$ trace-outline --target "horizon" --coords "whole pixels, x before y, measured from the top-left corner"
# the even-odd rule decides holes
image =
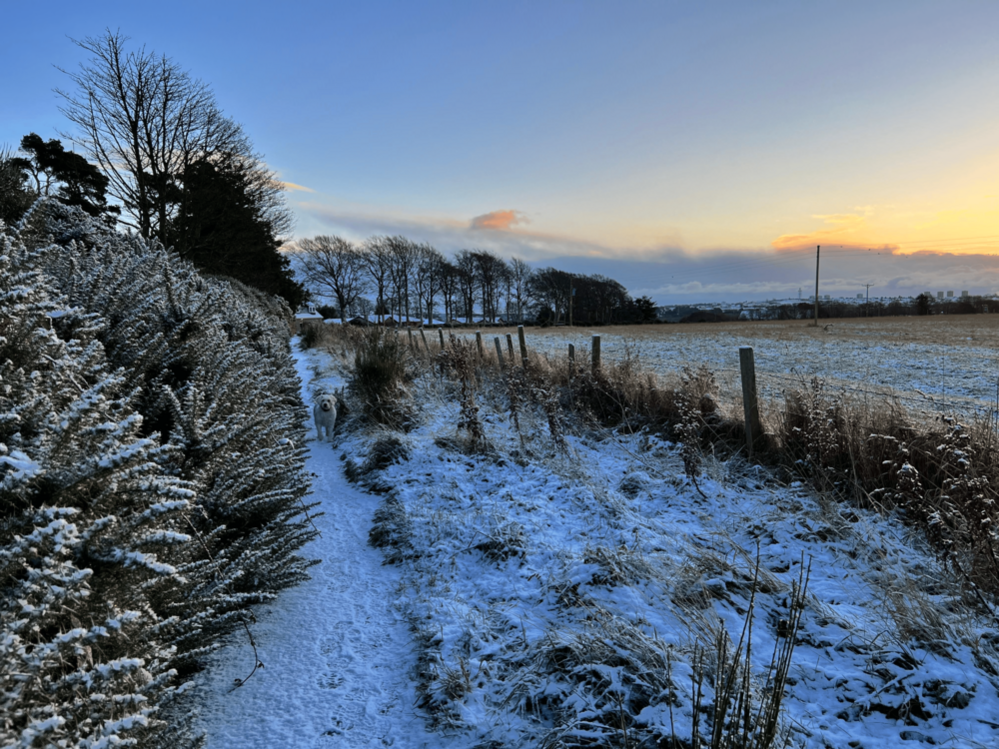
[[[287,12],[259,2],[230,7],[179,2],[164,10],[116,1],[85,8],[59,0],[45,25],[25,6],[8,11],[11,28],[22,29],[0,52],[7,75],[0,110],[0,146],[14,147],[29,132],[56,139],[69,129],[54,92],[87,56],[70,41],[118,29],[131,38],[129,47],[165,54],[212,88],[224,112],[240,124],[288,189],[285,197],[296,218],[295,238],[334,233],[356,241],[374,234],[401,234],[448,252],[471,247],[577,273],[603,273],[663,307],[705,298],[751,301],[813,293],[815,245],[822,245],[821,294],[853,296],[870,285],[871,297],[914,296],[929,288],[993,295],[999,286],[999,101],[987,95],[999,82],[993,29],[999,27],[999,5],[890,2],[861,6],[821,3],[604,5],[574,3],[297,5]]]

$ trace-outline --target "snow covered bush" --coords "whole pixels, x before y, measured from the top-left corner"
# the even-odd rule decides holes
[[[873,502],[886,509],[902,508],[906,521],[923,529],[929,542],[986,607],[993,611],[999,598],[999,512],[996,508],[997,493],[994,486],[999,468],[999,458],[994,447],[994,428],[986,422],[968,427],[947,416],[929,425],[907,415],[896,402],[884,401],[866,404],[827,394],[822,383],[815,379],[807,390],[789,392],[779,441],[786,461],[790,458],[792,471],[811,480],[817,489],[865,504]],[[991,596],[991,603],[984,600],[983,592]]]
[[[947,418],[948,432],[936,451],[941,460],[940,471],[942,477],[939,496],[919,505],[931,539],[942,552],[949,566],[975,588],[981,588],[993,594],[993,601],[999,600],[999,512],[997,508],[997,493],[976,463],[976,449],[970,431],[953,419]]]
[[[304,471],[305,412],[289,350],[286,306],[231,281],[200,277],[190,264],[57,203],[39,202],[4,242],[0,272],[0,458],[3,515],[0,519],[0,700],[0,737],[25,745],[104,746],[138,735],[143,746],[181,746],[182,732],[155,737],[157,704],[172,696],[183,676],[201,667],[203,655],[218,646],[220,636],[247,622],[246,608],[305,578],[310,562],[295,553],[314,533],[303,500],[310,484]],[[172,723],[183,724],[183,706],[170,714]]]
[[[4,746],[55,746],[92,747],[135,744],[159,725],[156,707],[177,689],[169,631],[173,622],[156,612],[152,603],[159,596],[177,596],[185,581],[176,566],[187,558],[182,518],[194,494],[187,483],[162,468],[172,450],[141,434],[142,419],[134,412],[123,375],[108,367],[102,346],[93,336],[94,318],[68,309],[43,271],[46,251],[31,252],[15,239],[5,236],[0,238],[0,505],[0,740]],[[77,318],[71,335],[61,323],[68,312]]]

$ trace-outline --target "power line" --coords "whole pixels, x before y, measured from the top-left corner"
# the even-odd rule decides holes
[[[801,264],[811,264],[812,257],[809,249],[808,254],[795,252],[797,254],[782,253],[772,256],[765,256],[726,262],[714,263],[704,260],[704,266],[698,269],[685,270],[673,275],[678,275],[686,277],[696,277],[702,275],[706,272],[715,273],[754,269],[760,267],[789,267]],[[835,257],[841,258],[853,255],[858,257],[867,254],[866,250],[861,251],[849,250],[844,252],[835,253]]]
[[[703,266],[679,271],[671,274],[671,279],[684,280],[695,280],[704,276],[762,268],[787,268],[800,265],[804,268],[811,267],[813,257],[810,251],[806,252],[795,251],[795,255],[783,253],[776,256],[751,258],[747,258],[743,260],[710,264],[707,260]],[[870,254],[867,250],[855,250],[835,251],[827,248],[827,260],[859,258]]]

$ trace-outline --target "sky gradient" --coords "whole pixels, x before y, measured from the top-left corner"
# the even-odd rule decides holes
[[[24,3],[3,12],[11,30],[0,50],[0,145],[14,146],[30,130],[49,139],[68,127],[52,89],[70,83],[57,67],[73,70],[85,56],[70,40],[118,28],[138,45],[165,54],[212,87],[225,113],[242,123],[258,150],[286,183],[299,237],[325,233],[360,239],[375,233],[400,233],[446,250],[476,247],[580,272],[602,272],[663,303],[793,297],[814,282],[814,245],[823,244],[823,293],[852,296],[870,283],[874,297],[948,289],[999,292],[999,2],[421,3],[171,3],[167,8],[140,3],[72,3],[55,0],[41,14]]]

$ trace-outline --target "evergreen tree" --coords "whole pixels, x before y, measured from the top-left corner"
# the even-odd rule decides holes
[[[53,139],[45,141],[34,132],[22,138],[20,145],[22,153],[28,156],[19,161],[35,181],[35,194],[42,196],[52,195],[65,204],[81,208],[92,217],[106,215],[112,218],[120,213],[119,207],[107,205],[106,194],[109,180],[98,168],[76,153],[66,151],[59,140]]]
[[[233,156],[222,160],[199,160],[186,169],[175,197],[179,207],[170,222],[166,236],[166,244],[206,273],[228,276],[268,293],[283,296],[294,309],[305,299],[304,289],[294,280],[288,259],[278,251],[281,244],[275,217],[267,212],[260,191],[270,189],[265,185],[256,184],[254,172],[239,158]]]
[[[37,196],[30,186],[26,169],[26,161],[5,150],[0,152],[0,221],[9,226],[16,224],[27,211]]]
[[[650,323],[656,321],[656,304],[649,296],[642,296],[634,300],[634,304],[638,315],[638,322],[645,323]]]

